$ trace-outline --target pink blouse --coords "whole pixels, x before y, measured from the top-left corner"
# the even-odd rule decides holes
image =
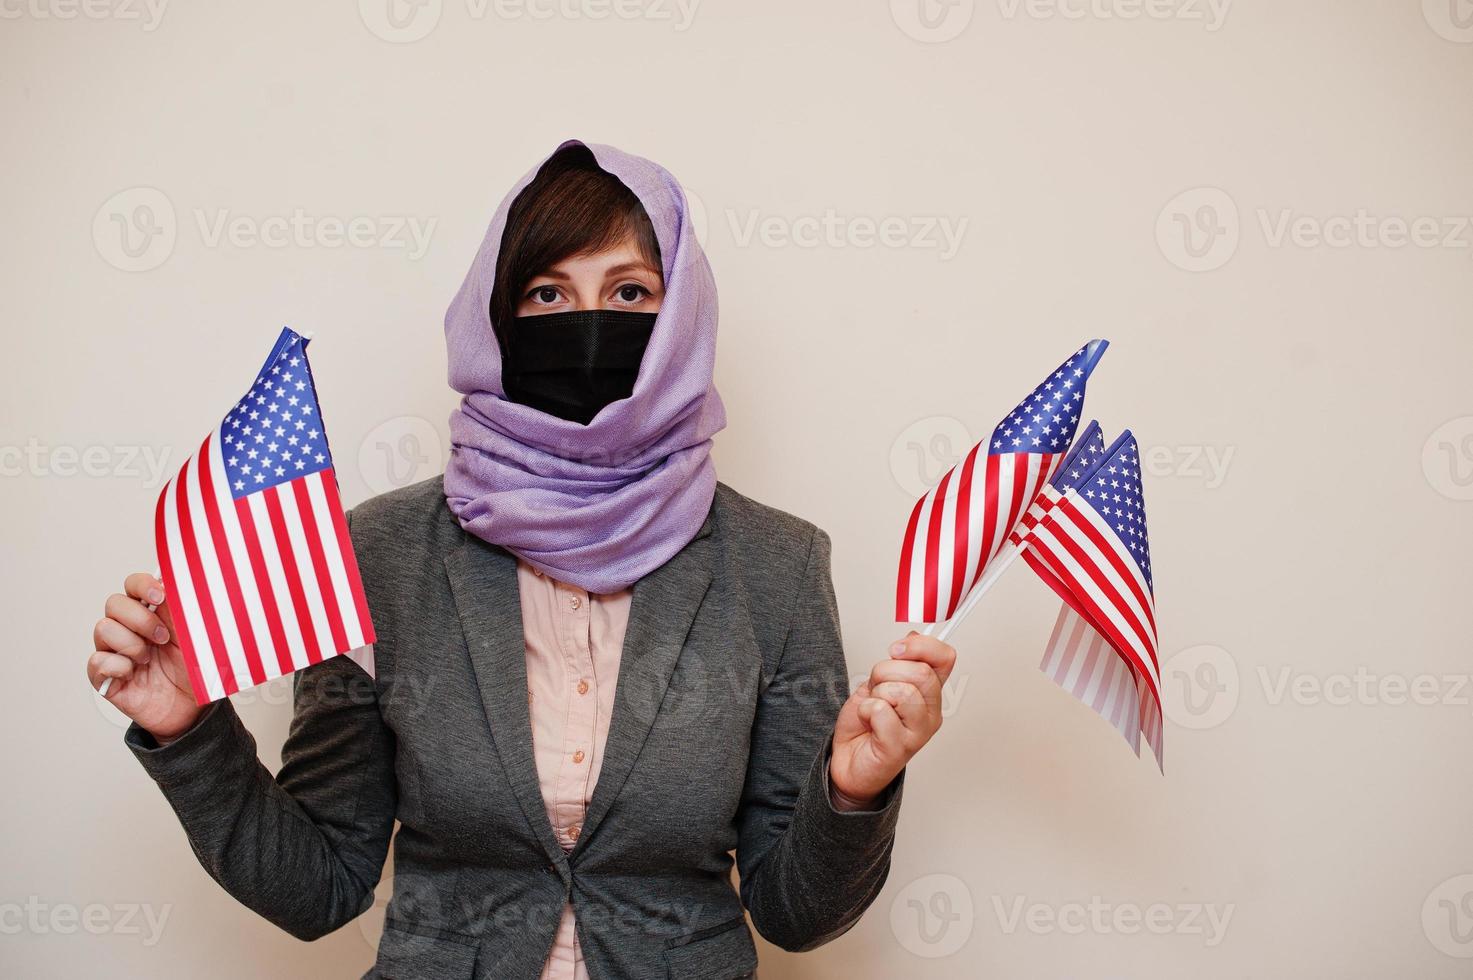
[[[525,642],[529,708],[535,761],[546,812],[556,837],[566,852],[573,850],[600,771],[613,708],[624,638],[633,590],[598,595],[556,580],[519,560],[517,572]],[[574,913],[570,903],[564,908],[552,948],[541,975],[542,980],[588,980],[575,929]],[[868,804],[848,798],[831,785],[830,802],[838,810],[864,810]]]

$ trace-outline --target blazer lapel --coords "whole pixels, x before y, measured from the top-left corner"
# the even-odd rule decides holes
[[[515,555],[467,534],[462,544],[445,558],[450,584],[496,750],[524,814],[552,861],[560,866],[566,863],[566,855],[557,841],[547,817],[534,757],[529,710],[524,636]]]
[[[600,772],[573,854],[580,853],[611,806],[633,768],[658,712],[687,636],[712,578],[714,510],[708,515],[696,537],[666,563],[635,583],[623,645],[613,709]]]
[[[547,817],[535,763],[527,695],[526,651],[514,555],[468,534],[460,546],[444,558],[449,581],[496,750],[524,814],[553,863],[565,868],[568,857],[556,838]],[[696,537],[671,559],[634,585],[615,698],[600,774],[573,854],[582,849],[622,788],[652,727],[688,634],[712,578],[713,514],[709,513]]]

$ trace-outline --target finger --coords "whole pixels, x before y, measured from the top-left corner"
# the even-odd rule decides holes
[[[930,735],[932,728],[932,713],[931,708],[922,692],[915,685],[897,682],[887,682],[879,685],[873,689],[873,695],[886,701],[893,707],[907,730],[923,735]]]
[[[152,575],[141,572],[136,572],[126,577],[124,585],[125,592],[130,597],[156,606],[165,600],[164,584],[159,579]]]
[[[105,618],[97,623],[94,629],[95,649],[99,652],[117,653],[141,664],[149,662],[153,648],[150,643],[133,631],[114,620]]]
[[[103,651],[96,651],[89,657],[87,672],[94,689],[100,687],[104,679],[113,678],[112,691],[116,691],[119,681],[125,681],[131,678],[134,668],[133,662],[125,656],[115,653]]]
[[[169,633],[163,622],[155,612],[148,609],[137,599],[119,594],[111,595],[105,605],[105,615],[110,619],[133,631],[148,642],[162,644],[168,642]]]
[[[896,712],[895,708],[888,702],[879,698],[873,698],[865,703],[870,706],[868,714],[868,720],[871,730],[881,749],[888,754],[902,754],[907,752],[905,740],[905,728]]]
[[[939,704],[941,700],[941,680],[935,671],[927,664],[921,662],[897,660],[886,660],[876,664],[870,675],[870,683],[872,688],[882,683],[895,682],[910,684],[918,688],[928,701]]]
[[[891,656],[901,660],[923,662],[930,666],[939,675],[942,685],[948,679],[955,665],[956,655],[955,648],[933,636],[927,636],[914,631],[891,646]]]

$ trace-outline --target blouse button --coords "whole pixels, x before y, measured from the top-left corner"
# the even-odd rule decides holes
[[[581,696],[586,695],[589,689],[589,685],[586,679],[580,679],[576,687],[577,693]]]
[[[583,762],[584,757],[584,752],[581,750],[576,750],[572,757],[575,764]]]
[[[580,608],[582,603],[580,597],[574,595],[569,598],[569,605],[571,609],[576,610]]]

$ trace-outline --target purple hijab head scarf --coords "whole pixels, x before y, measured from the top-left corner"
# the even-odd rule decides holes
[[[489,304],[499,249],[510,206],[542,165],[525,175],[500,204],[465,280],[445,316],[450,385],[465,396],[450,419],[452,451],[443,482],[448,506],[468,533],[509,550],[548,575],[598,594],[622,590],[665,563],[695,536],[708,514],[716,486],[711,437],[725,426],[725,409],[713,382],[718,309],[714,278],[694,231],[684,193],[674,177],[654,163],[607,146],[589,145],[598,165],[620,179],[637,197],[650,217],[660,247],[665,295],[630,397],[610,403],[586,426],[508,400],[502,387],[500,349],[490,322]]]

